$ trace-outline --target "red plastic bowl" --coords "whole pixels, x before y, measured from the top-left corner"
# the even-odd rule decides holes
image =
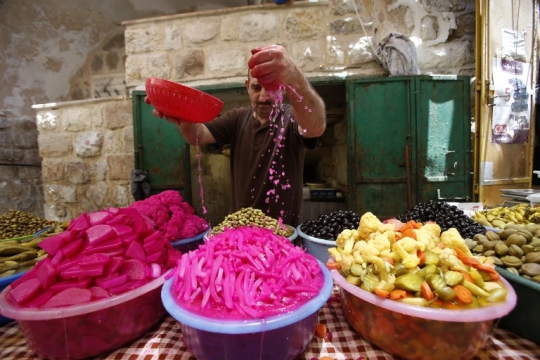
[[[218,116],[223,106],[223,101],[208,94],[193,88],[177,83],[163,79],[157,78],[147,78],[146,83],[146,91],[148,99],[155,109],[162,113],[166,116],[194,123],[202,123],[210,121]]]

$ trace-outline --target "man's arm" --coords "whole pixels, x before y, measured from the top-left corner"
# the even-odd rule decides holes
[[[270,45],[252,51],[253,55],[248,63],[251,70],[251,75],[257,78],[258,82],[268,90],[275,90],[281,85],[285,86],[285,90],[290,100],[291,105],[302,136],[306,138],[311,138],[320,136],[324,133],[326,126],[326,114],[324,101],[322,99],[313,88],[297,64],[283,47],[278,45]]]
[[[206,126],[207,125],[187,122],[180,122],[178,126],[182,135],[188,144],[195,146],[196,145],[206,145],[216,143],[216,141],[211,133]]]

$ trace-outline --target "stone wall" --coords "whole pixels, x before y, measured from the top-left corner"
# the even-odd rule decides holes
[[[45,203],[45,218],[50,219],[65,220],[78,216],[81,212],[95,211],[112,206],[128,206],[132,201],[129,183],[129,175],[134,163],[133,152],[133,133],[131,100],[125,97],[116,97],[107,99],[78,101],[55,105],[34,106],[37,112],[37,123],[39,134],[39,151],[43,159],[42,166],[43,188]]]
[[[455,0],[448,2],[429,0],[355,0],[335,0],[314,2],[295,2],[291,7],[271,4],[166,16],[125,22],[125,83],[129,90],[143,89],[146,77],[161,77],[193,86],[244,83],[251,48],[276,43],[287,47],[310,79],[332,77],[345,80],[349,76],[385,76],[385,70],[376,59],[375,50],[379,40],[390,33],[399,33],[409,36],[417,44],[417,59],[421,74],[474,74],[474,0]],[[111,206],[124,206],[132,201],[129,189],[129,172],[133,166],[133,133],[130,99],[111,98],[94,101],[79,101],[54,107],[37,106],[40,154],[43,158],[43,184],[45,196],[45,214],[52,219],[70,218],[83,212]],[[227,173],[220,172],[223,182],[210,170],[202,174],[204,186],[223,186],[228,192]],[[346,162],[334,159],[324,161],[340,165],[335,171],[336,181],[346,181]],[[344,119],[331,129],[336,138],[341,138],[346,128]],[[345,145],[341,142],[338,148],[329,153],[340,159],[346,157]],[[192,174],[193,199],[198,199],[197,174]],[[224,155],[214,155],[204,160],[222,164]],[[192,155],[192,168],[197,170],[197,161]],[[212,170],[212,162],[205,166]]]

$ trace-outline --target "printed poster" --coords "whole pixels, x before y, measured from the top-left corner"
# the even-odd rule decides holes
[[[531,106],[529,92],[527,88],[530,67],[528,63],[502,58],[495,58],[493,67],[494,89],[492,128],[492,142],[504,144],[521,143],[527,143],[529,136]]]

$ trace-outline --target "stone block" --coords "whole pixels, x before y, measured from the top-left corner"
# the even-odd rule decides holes
[[[276,37],[279,33],[278,18],[274,13],[268,14],[260,14],[256,13],[243,16],[240,18],[239,33],[239,37],[240,41],[265,41]]]
[[[200,20],[200,19],[188,23],[184,25],[182,32],[185,41],[195,44],[200,44],[207,41],[211,40],[218,36],[219,32],[220,25],[219,21],[213,20]]]
[[[98,208],[103,208],[104,202],[108,195],[109,187],[106,182],[100,181],[93,185],[88,186],[85,194],[86,198],[91,200],[94,204],[94,205],[100,207]]]
[[[345,19],[338,19],[330,22],[329,27],[330,25],[330,35],[340,35],[359,34],[363,34],[363,29],[357,18],[349,18]]]
[[[52,184],[44,184],[43,189],[44,187],[44,193],[45,199],[47,203],[73,203],[77,202],[76,190],[77,186],[68,186]]]
[[[14,143],[11,129],[7,128],[3,129],[0,128],[0,146],[4,148],[8,148],[14,146]]]
[[[238,40],[239,36],[239,22],[238,18],[234,17],[228,17],[221,20],[221,28],[220,32],[222,41],[234,41]]]
[[[122,138],[124,139],[123,144],[124,144],[123,153],[133,153],[135,149],[134,143],[134,139],[133,126],[126,126],[122,131]]]
[[[109,131],[105,133],[104,138],[103,146],[102,150],[104,154],[112,154],[125,153],[124,148],[124,139],[122,135],[121,137],[122,131],[120,130],[116,131]]]
[[[164,39],[164,35],[161,27],[156,25],[151,25],[145,24],[143,28],[127,28],[125,31],[126,54],[129,55],[142,54],[164,48],[163,43]]]
[[[207,57],[207,61],[208,69],[214,74],[218,74],[221,78],[224,74],[231,75],[239,75],[247,73],[247,58],[245,52],[238,48],[228,48],[226,49],[216,49],[216,51],[212,51]]]
[[[128,56],[125,62],[126,81],[126,85],[130,86],[131,85],[138,85],[144,83],[143,78],[145,75],[145,68],[146,56],[140,55],[131,55],[133,56]]]
[[[45,183],[51,183],[63,180],[64,178],[64,173],[65,163],[63,160],[52,158],[45,158],[42,163],[42,178]]]
[[[66,164],[65,172],[67,180],[71,183],[76,184],[83,184],[87,183],[90,179],[90,175],[89,170],[87,165],[81,161],[71,161]]]
[[[448,69],[461,68],[465,64],[474,64],[475,60],[475,56],[474,45],[472,41],[462,41],[460,42],[449,42],[432,46],[424,46],[424,43],[418,47],[418,66],[425,71],[432,69]],[[443,54],[452,54],[452,56],[446,56]]]
[[[166,51],[180,51],[182,48],[182,34],[180,29],[177,24],[173,24],[165,27],[165,33],[164,46]]]
[[[146,59],[145,68],[143,76],[145,77],[153,77],[169,79],[171,71],[171,64],[168,57],[166,53],[156,54],[147,56]]]
[[[72,132],[77,132],[88,131],[91,127],[91,122],[92,116],[90,115],[93,107],[72,107],[64,110],[61,118],[65,131]]]
[[[317,9],[301,9],[297,10],[293,10],[288,13],[285,19],[285,32],[288,38],[297,39],[302,39],[318,37],[324,37],[323,33],[325,21],[322,10]]]
[[[192,76],[196,76],[200,75],[204,73],[204,68],[205,56],[203,50],[198,49],[193,51],[192,51],[185,56],[182,61],[182,68],[187,75]]]
[[[321,49],[320,43],[317,39],[312,41],[300,41],[292,46],[292,55],[296,62],[301,67],[304,72],[318,70],[319,66],[323,63],[323,52]]]
[[[73,151],[72,138],[71,134],[63,133],[46,133],[48,134],[43,134],[38,137],[38,142],[39,146],[40,154],[43,158],[48,157],[58,157],[70,155]]]
[[[109,181],[114,180],[122,180],[129,181],[130,172],[134,167],[134,159],[133,155],[108,155],[107,158],[107,177]]]
[[[128,100],[120,102],[121,101],[111,103],[105,106],[102,111],[103,118],[105,127],[109,129],[119,129],[132,124],[133,120],[132,111],[132,105]]]
[[[104,134],[99,131],[91,131],[78,134],[75,140],[74,145],[75,154],[82,158],[99,156],[101,154],[101,150],[103,143]]]
[[[348,48],[347,57],[347,65],[353,67],[362,65],[376,60],[371,44],[371,39],[368,37],[362,37],[357,40],[349,44]]]
[[[48,109],[44,110],[39,110],[36,116],[36,121],[37,127],[39,132],[52,131],[59,129],[59,120],[60,112],[56,109]]]

